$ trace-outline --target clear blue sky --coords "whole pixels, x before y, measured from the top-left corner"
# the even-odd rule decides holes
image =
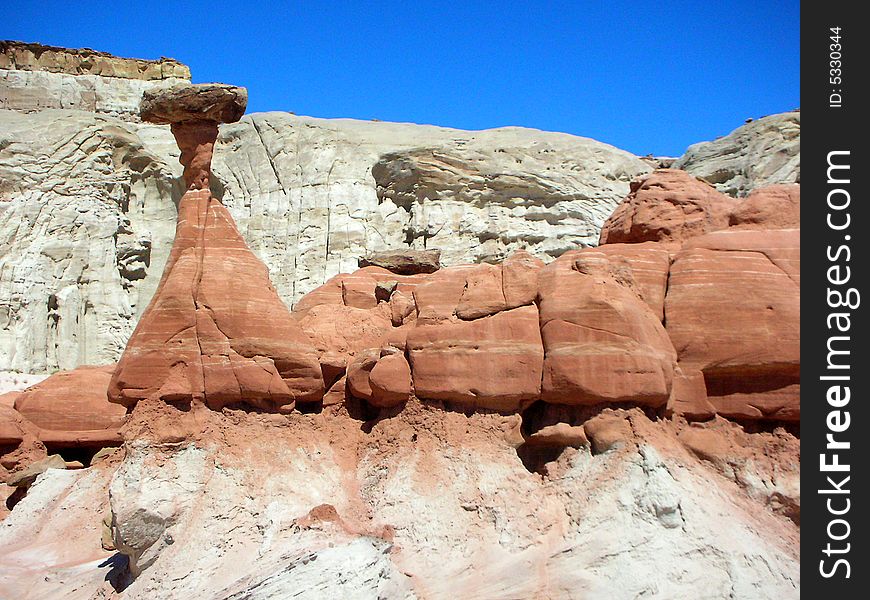
[[[143,2],[67,2],[17,0],[8,4],[0,21],[0,38],[74,47],[89,47],[123,56],[144,58],[173,57],[191,66],[194,82],[219,81],[248,87],[249,111],[284,110],[319,117],[346,117],[427,123],[469,129],[518,125],[590,136],[639,154],[680,155],[689,144],[726,134],[747,119],[799,107],[799,1],[681,1],[465,2],[251,2],[193,1],[162,4]]]

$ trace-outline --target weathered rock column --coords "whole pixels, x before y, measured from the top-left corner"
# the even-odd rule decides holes
[[[209,193],[210,164],[219,124],[236,121],[244,114],[247,96],[243,88],[217,84],[179,86],[144,94],[140,112],[144,121],[171,125],[181,153],[187,190],[179,203],[176,236],[160,285],[129,341],[108,389],[110,401],[130,407],[142,400],[159,400],[172,404],[202,403],[216,411],[227,405],[242,404],[262,410],[291,411],[297,402],[318,402],[323,396],[323,379],[317,356],[308,336],[300,329],[272,286],[266,265],[250,250],[227,209]]]

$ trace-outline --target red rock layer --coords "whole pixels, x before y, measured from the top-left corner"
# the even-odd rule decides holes
[[[203,402],[214,410],[230,404],[245,403],[266,410],[291,410],[296,401],[317,401],[323,396],[323,379],[315,350],[308,338],[292,318],[270,283],[266,267],[248,248],[228,211],[207,190],[187,192],[180,202],[176,238],[157,292],[134,332],[113,376],[109,391],[110,401],[129,406],[144,398],[159,398],[168,402]]]
[[[542,397],[545,401],[564,404],[597,404],[603,402],[631,402],[653,406],[665,405],[670,394],[676,355],[659,318],[641,298],[628,261],[619,262],[599,251],[586,250],[567,253],[542,269],[539,280],[540,318],[545,355]]]
[[[393,406],[409,396],[448,402],[466,409],[522,410],[538,399],[556,405],[637,404],[667,409],[693,419],[707,419],[717,414],[735,419],[799,420],[799,228],[799,186],[776,186],[756,192],[744,200],[732,200],[685,173],[665,169],[640,182],[613,217],[628,241],[567,253],[547,266],[522,251],[499,265],[465,265],[407,277],[374,266],[335,278],[300,301],[293,311],[315,341],[323,370],[336,385],[328,397],[334,403],[348,394],[380,406]],[[390,377],[395,377],[395,390],[388,390]]]
[[[716,414],[741,419],[799,420],[800,226],[800,185],[777,185],[757,190],[741,201],[722,195],[684,172],[661,169],[632,185],[632,192],[602,228],[602,250],[622,255],[630,254],[634,275],[645,280],[644,299],[657,311],[661,278],[659,267],[641,270],[640,265],[652,265],[652,251],[670,254],[672,263],[665,273],[666,288],[662,316],[679,357],[669,408],[690,418],[708,418]]]

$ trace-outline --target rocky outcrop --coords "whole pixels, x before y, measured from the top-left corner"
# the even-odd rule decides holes
[[[48,109],[70,109],[109,114],[127,119],[135,119],[138,112],[138,104],[144,92],[159,86],[190,81],[190,72],[188,67],[172,59],[148,60],[122,58],[89,49],[71,49],[10,41],[0,41],[0,109],[30,112]]]
[[[714,188],[683,171],[672,169],[661,169],[648,176],[632,182],[631,192],[607,220],[601,230],[600,244],[654,242],[681,242],[692,237],[727,227],[729,223],[729,214],[734,204],[733,200],[718,192]]]
[[[799,419],[799,230],[780,225],[799,226],[799,186],[781,186],[760,190],[745,200],[730,199],[684,173],[664,169],[638,183],[614,218],[628,214],[623,230],[637,233],[617,238],[639,241],[568,252],[548,265],[521,251],[499,265],[448,266],[431,274],[399,275],[375,266],[335,278],[298,302],[294,313],[317,343],[321,369],[331,382],[347,374],[346,387],[330,396],[330,403],[343,401],[342,393],[370,402],[374,396],[371,381],[381,362],[401,351],[410,367],[411,385],[402,373],[400,398],[414,397],[468,410],[524,411],[540,399],[549,405],[592,406],[623,403],[664,410],[695,420],[720,415],[735,419],[795,422]],[[336,332],[326,323],[330,317],[349,325],[348,334]],[[767,208],[768,198],[779,210]]]
[[[745,199],[733,200],[680,171],[663,170],[633,184],[633,191],[603,227],[601,250],[622,254],[635,247],[628,260],[647,283],[644,298],[663,319],[678,356],[669,405],[671,410],[693,419],[705,419],[717,414],[738,419],[798,422],[800,411],[800,360],[799,356],[800,292],[800,186],[795,184],[771,186],[754,191]],[[669,268],[644,269],[641,265],[652,263],[654,253],[671,255]],[[611,240],[630,243],[610,245]]]
[[[796,184],[784,184],[782,185],[773,185],[755,190],[733,208],[729,217],[729,224],[733,227],[748,229],[800,228],[800,186]]]
[[[5,40],[0,42],[0,69],[49,72],[76,75],[92,75],[148,81],[174,79],[190,79],[190,71],[188,67],[172,59],[164,57],[158,60],[148,60],[124,58],[86,48],[76,49]]]
[[[323,382],[314,349],[270,284],[266,267],[251,253],[224,207],[205,190],[191,190],[181,200],[176,238],[160,287],[133,334],[115,372],[109,391],[110,401],[130,406],[143,399],[155,398],[174,403],[202,402],[215,409],[231,404],[245,403],[266,410],[291,410],[296,401],[317,400],[323,395]]]
[[[759,188],[775,184],[800,183],[800,110],[754,119],[726,136],[713,141],[697,143],[689,147],[684,155],[671,165],[676,169],[682,169],[709,182],[722,192],[734,196],[742,197]]]
[[[55,376],[0,405],[0,476],[20,486],[5,502],[14,508],[0,529],[0,580],[9,594],[47,597],[187,597],[534,597],[796,597],[799,591],[799,440],[777,425],[798,420],[799,189],[780,186],[737,203],[682,172],[660,171],[636,183],[607,230],[604,247],[563,250],[549,263],[523,249],[498,262],[429,268],[438,261],[401,251],[358,270],[333,277],[297,302],[291,314],[218,195],[226,190],[210,169],[219,123],[239,97],[225,88],[193,87],[147,101],[144,117],[171,120],[185,170],[174,242],[159,284],[109,381],[109,409],[100,388],[109,368]],[[124,446],[91,462],[44,456],[54,448],[42,432],[99,426],[124,438]],[[541,201],[527,186],[487,171],[485,158],[464,171],[451,159],[458,185],[446,189],[445,206],[514,189],[516,203]],[[413,182],[383,190],[383,203],[433,204],[430,182],[444,183],[444,163],[417,164],[418,154],[407,166],[389,166]],[[723,418],[773,421],[753,435]]]
[[[642,299],[635,283],[629,262],[616,262],[613,257],[596,251],[577,251],[560,257],[541,271],[538,292],[541,334],[545,353],[542,394],[542,399],[550,403],[592,405],[604,402],[630,402],[655,407],[664,405],[670,395],[676,356],[672,345],[659,318]]]
[[[677,350],[682,368],[685,372],[699,371],[703,374],[708,400],[716,413],[732,418],[798,421],[800,411],[800,229],[754,231],[724,230],[688,241],[677,254],[671,269],[665,308],[668,332]]]

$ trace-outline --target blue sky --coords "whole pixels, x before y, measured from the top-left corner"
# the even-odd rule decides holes
[[[194,82],[219,81],[248,87],[250,112],[281,109],[318,117],[345,117],[426,123],[469,129],[519,125],[592,137],[639,154],[680,155],[690,143],[722,136],[751,118],[799,107],[799,1],[639,2],[608,1],[540,2],[313,2],[231,2],[195,0],[166,4],[143,2],[67,2],[11,0],[0,23],[0,38],[97,49],[124,56],[144,58],[173,57],[191,66]]]

